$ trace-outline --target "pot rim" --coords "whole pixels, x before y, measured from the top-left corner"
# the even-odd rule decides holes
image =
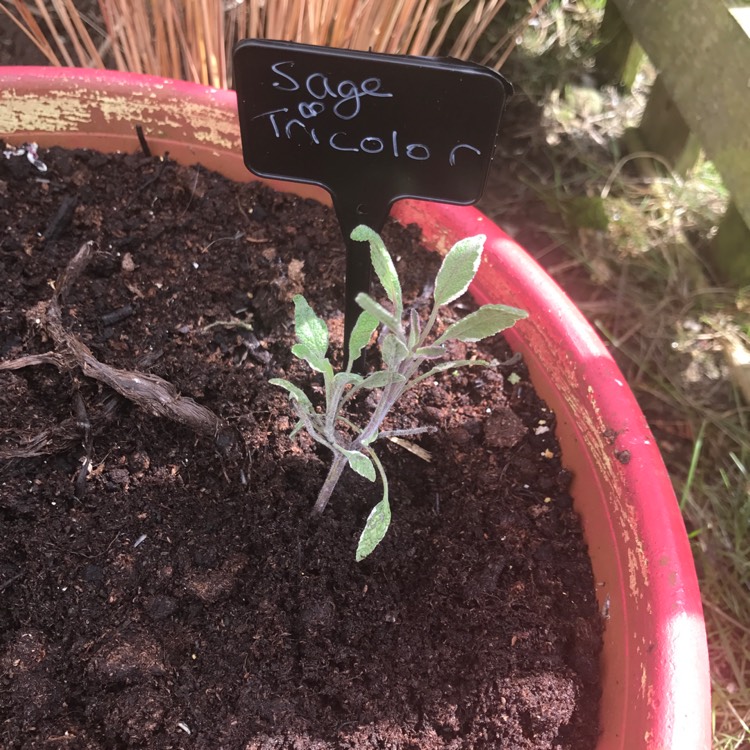
[[[488,236],[482,267],[471,290],[478,302],[501,301],[528,309],[533,315],[508,332],[507,339],[526,356],[537,390],[555,407],[564,460],[576,474],[572,493],[584,526],[602,607],[608,606],[603,657],[602,735],[597,750],[665,749],[706,750],[710,747],[710,684],[704,621],[692,554],[672,485],[652,434],[629,386],[599,337],[563,291],[519,245],[477,209],[407,200],[396,203],[391,214],[405,225],[416,220],[422,227],[425,242],[444,252],[456,239],[481,232]],[[100,147],[107,140],[109,150],[138,150],[133,124],[143,121],[153,152],[179,154],[178,161],[194,160],[235,179],[253,179],[242,165],[234,92],[160,77],[113,71],[64,68],[0,67],[0,136],[16,133],[42,144]],[[271,181],[272,186],[309,196],[326,198],[319,188]]]

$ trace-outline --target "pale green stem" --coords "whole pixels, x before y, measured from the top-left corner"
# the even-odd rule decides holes
[[[378,404],[370,420],[355,443],[359,445],[364,445],[368,443],[377,432],[388,413],[400,396],[402,392],[402,388],[401,384],[392,383],[391,385],[385,388]]]
[[[352,442],[351,449],[358,450],[367,445],[375,435],[391,409],[405,391],[405,387],[417,371],[425,358],[407,358],[403,373],[407,382],[403,384],[394,383],[385,388],[370,420],[357,438]],[[317,515],[324,510],[347,463],[346,456],[334,451],[334,457],[324,484],[320,491],[312,512]],[[335,425],[344,390],[334,389],[333,393],[329,393],[330,401],[326,417],[325,433],[328,439],[335,443]],[[415,349],[423,346],[436,321],[439,307],[434,306]],[[381,476],[384,480],[384,473],[379,465]],[[405,339],[403,331],[400,332]]]
[[[423,329],[419,338],[419,340],[415,349],[419,348],[425,345],[426,341],[434,326],[437,320],[439,309],[438,305],[434,304],[428,320]]]
[[[317,430],[313,419],[301,405],[295,403],[295,408],[299,417],[307,431],[314,440],[330,448],[329,440]]]
[[[335,452],[328,474],[318,496],[311,514],[319,514],[323,512],[341,475],[343,470],[347,464],[347,460],[345,456],[337,452]]]
[[[330,441],[335,442],[336,440],[335,428],[336,418],[341,406],[341,400],[345,386],[339,383],[333,390],[330,401],[326,406],[326,413],[325,432],[326,436]]]
[[[368,448],[368,452],[380,475],[384,490],[383,499],[388,500],[389,496],[389,486],[387,477],[382,464],[380,460],[372,448]]]
[[[405,379],[405,383],[393,383],[385,389],[372,417],[360,436],[355,442],[359,446],[367,444],[376,433],[390,410],[403,394],[414,375],[424,361],[423,357],[405,360],[400,370]]]

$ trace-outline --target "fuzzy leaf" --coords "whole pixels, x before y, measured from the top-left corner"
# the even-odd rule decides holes
[[[442,346],[436,346],[428,346],[417,349],[415,353],[417,356],[424,357],[428,359],[435,359],[446,355],[446,349]]]
[[[311,351],[309,347],[301,343],[299,343],[292,346],[291,352],[297,357],[307,362],[314,371],[332,375],[332,367],[327,358],[317,356],[315,352]]]
[[[300,344],[307,348],[315,360],[324,359],[328,348],[329,340],[328,330],[324,320],[318,317],[302,295],[295,295],[293,299],[295,310],[295,333]]]
[[[401,317],[403,307],[401,286],[394,263],[380,236],[370,228],[364,225],[360,225],[352,231],[351,238],[356,241],[369,241],[372,265],[389,299],[394,306],[397,318]]]
[[[304,427],[304,423],[300,418],[294,426],[289,436],[290,439],[293,439]]]
[[[384,537],[389,527],[391,520],[391,511],[386,492],[383,498],[372,510],[369,515],[359,540],[355,557],[356,561],[359,562],[371,554]]]
[[[283,388],[297,401],[311,412],[313,411],[312,404],[307,395],[296,385],[282,378],[274,378],[269,380],[270,384]]]
[[[439,344],[449,340],[456,340],[466,342],[474,342],[495,334],[512,326],[519,320],[527,317],[528,313],[520,309],[498,304],[491,304],[484,306],[451,325],[434,343]]]
[[[365,388],[369,389],[382,388],[386,387],[396,382],[402,383],[407,380],[403,375],[397,372],[387,371],[380,371],[371,374],[362,381],[357,388]]]
[[[400,323],[398,319],[384,307],[378,303],[368,295],[364,293],[359,293],[355,299],[356,303],[366,312],[373,316],[381,323],[393,331],[400,331]]]
[[[477,272],[486,239],[485,235],[481,234],[461,240],[454,245],[445,257],[436,277],[434,295],[435,305],[439,307],[450,303],[465,293]]]
[[[399,366],[409,355],[407,348],[398,338],[395,334],[389,333],[385,338],[382,344],[381,353],[383,361],[389,370],[397,370]]]
[[[336,446],[339,451],[347,458],[349,466],[356,472],[370,481],[375,481],[376,475],[375,467],[371,459],[359,451],[349,450]]]
[[[346,372],[340,372],[335,375],[333,379],[334,386],[339,386],[344,387],[348,384],[357,385],[363,381],[363,377],[357,374]]]
[[[345,395],[342,403],[346,403],[350,399],[363,388],[367,389],[384,388],[394,383],[406,383],[406,378],[400,373],[386,370],[373,373],[358,383]]]
[[[378,318],[367,312],[363,311],[358,317],[349,339],[349,366],[358,359],[363,349],[368,345],[371,338],[379,323]]]
[[[369,446],[379,438],[379,433],[380,432],[376,431],[375,432],[371,437],[367,439],[362,441],[362,443],[365,447]]]

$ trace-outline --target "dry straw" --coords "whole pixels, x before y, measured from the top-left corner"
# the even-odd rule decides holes
[[[99,0],[96,19],[77,9],[73,0],[0,0],[0,8],[16,23],[54,66],[106,67],[190,80],[217,87],[231,86],[231,49],[240,38],[269,38],[336,47],[418,55],[435,55],[441,52],[466,60],[471,54],[507,0]],[[513,46],[516,32],[541,11],[548,0],[539,0],[531,6],[525,19],[501,39],[482,62],[500,68]],[[445,44],[447,38],[455,40],[447,50]]]

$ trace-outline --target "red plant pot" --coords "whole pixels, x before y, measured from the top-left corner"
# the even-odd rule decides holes
[[[691,551],[673,489],[654,440],[628,385],[601,341],[569,299],[524,250],[486,217],[474,209],[403,200],[392,212],[401,223],[419,223],[427,245],[443,252],[459,238],[482,232],[488,236],[487,250],[472,291],[478,302],[503,302],[524,308],[531,314],[507,334],[512,346],[523,353],[538,391],[556,413],[564,463],[575,475],[572,492],[588,543],[600,604],[607,619],[601,663],[603,683],[598,750],[707,750],[710,746],[710,685],[704,621]],[[36,141],[43,146],[85,147],[105,151],[137,151],[136,125],[142,125],[152,151],[185,163],[199,163],[236,180],[254,179],[243,166],[234,92],[152,77],[90,70],[0,67],[0,136],[14,143]],[[274,187],[327,201],[327,196],[317,188],[289,183],[271,183]]]

